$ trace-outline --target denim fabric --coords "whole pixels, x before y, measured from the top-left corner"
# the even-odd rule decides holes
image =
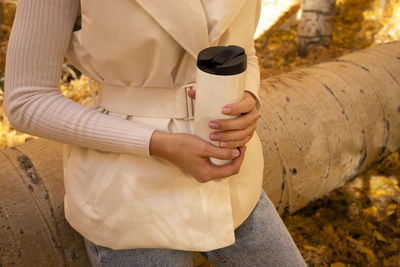
[[[282,266],[288,267],[297,266],[306,266],[306,265],[299,251],[280,217],[272,203],[263,190],[255,208],[245,222],[235,230],[236,243],[227,247],[202,253],[215,267],[222,266]],[[140,267],[179,266],[193,266],[192,251],[186,251],[167,249],[138,249],[116,250],[101,246],[96,245],[84,238],[89,259],[93,267],[113,267],[136,266]]]

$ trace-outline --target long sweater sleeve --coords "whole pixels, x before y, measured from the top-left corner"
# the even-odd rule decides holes
[[[19,0],[17,11],[8,46],[6,63],[4,104],[7,116],[12,126],[22,132],[64,143],[106,151],[121,153],[130,153],[149,157],[149,144],[152,133],[155,129],[147,125],[104,114],[94,107],[84,107],[63,96],[60,92],[59,83],[62,63],[68,46],[79,6],[79,0]]]
[[[256,11],[254,26],[251,30],[251,34],[249,37],[251,45],[247,52],[247,70],[245,84],[245,90],[251,92],[254,96],[256,100],[257,109],[258,111],[262,108],[262,104],[258,94],[260,83],[260,71],[258,58],[256,55],[256,50],[254,45],[254,41],[253,37],[257,28],[259,22],[261,11],[261,1],[257,0]]]

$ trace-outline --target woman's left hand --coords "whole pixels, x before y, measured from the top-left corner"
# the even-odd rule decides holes
[[[256,106],[256,101],[250,92],[245,91],[243,99],[237,103],[225,105],[222,110],[222,114],[227,115],[239,115],[238,117],[230,119],[216,119],[209,122],[209,127],[215,130],[210,135],[210,140],[215,141],[219,141],[219,146],[225,148],[235,148],[243,146],[251,139],[256,128],[259,115]],[[189,97],[195,98],[195,94],[194,90],[189,90]]]

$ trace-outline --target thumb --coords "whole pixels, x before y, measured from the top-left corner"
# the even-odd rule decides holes
[[[195,89],[192,89],[188,90],[188,96],[193,99],[197,98],[196,97],[196,90]]]
[[[211,157],[219,159],[228,160],[234,159],[240,156],[240,151],[237,149],[225,148],[221,148],[216,146],[212,144],[207,142],[206,148],[204,152],[205,152],[203,156],[207,157]]]

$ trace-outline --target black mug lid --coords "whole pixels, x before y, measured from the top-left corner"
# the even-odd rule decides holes
[[[207,48],[201,51],[198,56],[197,61],[197,67],[201,70],[207,73],[218,75],[234,75],[239,74],[245,71],[247,67],[247,56],[244,49],[238,46],[231,45],[229,46],[215,46]]]

